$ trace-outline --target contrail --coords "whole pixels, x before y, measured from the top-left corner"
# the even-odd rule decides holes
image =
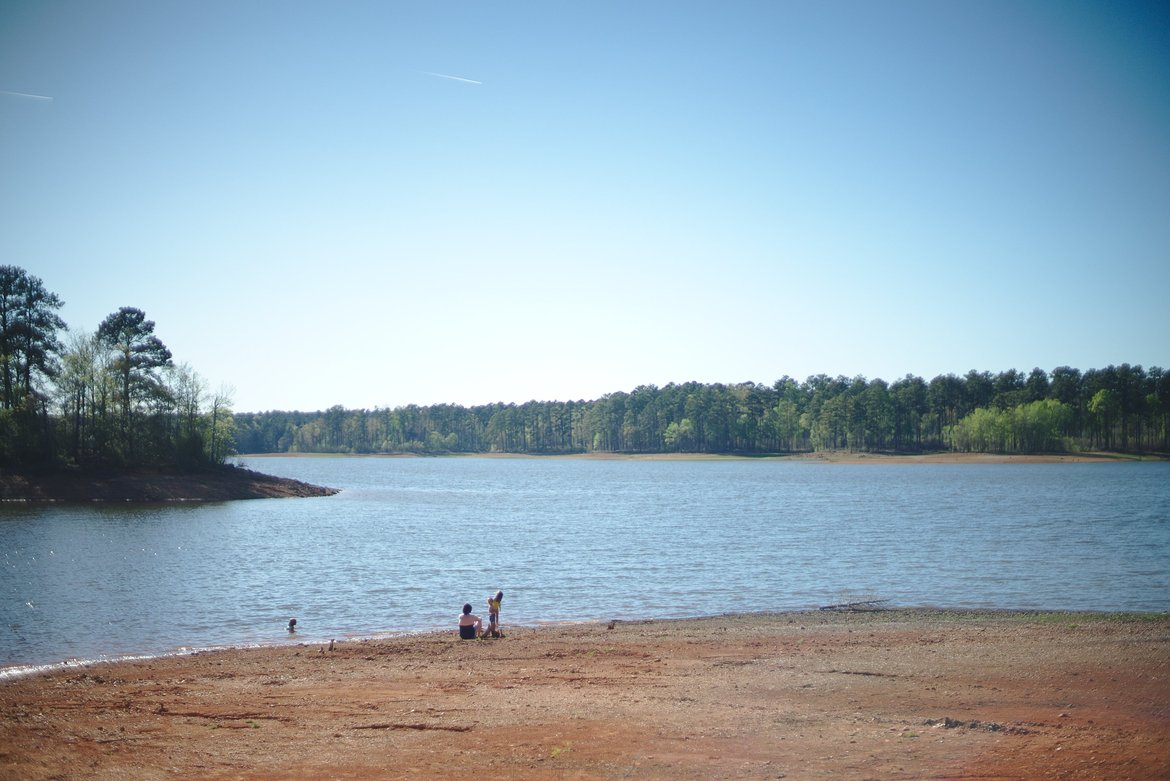
[[[52,97],[33,94],[10,91],[4,90],[0,90],[0,95],[34,100],[51,102],[54,101]]]
[[[474,85],[482,85],[483,82],[476,80],[461,77],[452,75],[426,71],[417,71],[425,75],[457,81]]]

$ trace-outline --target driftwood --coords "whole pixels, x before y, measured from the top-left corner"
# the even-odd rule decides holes
[[[823,606],[818,610],[827,611],[858,612],[874,612],[886,609],[884,605],[889,601],[885,599],[874,599],[833,605]]]

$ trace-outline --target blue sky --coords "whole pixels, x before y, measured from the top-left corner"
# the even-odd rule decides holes
[[[230,385],[238,411],[592,398],[649,383],[757,381],[817,374],[880,377],[1117,364],[1170,365],[1170,12],[1163,3],[1057,2],[531,2],[68,2],[0,0],[0,262],[25,267],[67,303],[60,313],[74,331],[90,331],[119,306],[141,307],[157,325],[156,334],[213,389]]]

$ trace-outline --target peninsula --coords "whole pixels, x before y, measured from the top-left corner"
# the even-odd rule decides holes
[[[32,469],[0,471],[0,502],[51,503],[105,502],[208,502],[268,498],[334,496],[340,489],[318,486],[292,479],[273,476],[234,466],[209,466],[190,470],[167,467],[106,468],[36,470]]]

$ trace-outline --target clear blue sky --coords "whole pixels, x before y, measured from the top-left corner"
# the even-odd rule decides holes
[[[90,331],[119,306],[136,306],[157,323],[156,335],[213,388],[232,386],[237,411],[588,399],[645,384],[758,381],[823,373],[884,378],[1070,365],[1083,370],[1124,362],[1170,367],[1170,11],[1165,3],[996,0],[901,2],[208,2],[0,0],[0,262],[24,267],[67,302],[60,313],[74,331]]]

